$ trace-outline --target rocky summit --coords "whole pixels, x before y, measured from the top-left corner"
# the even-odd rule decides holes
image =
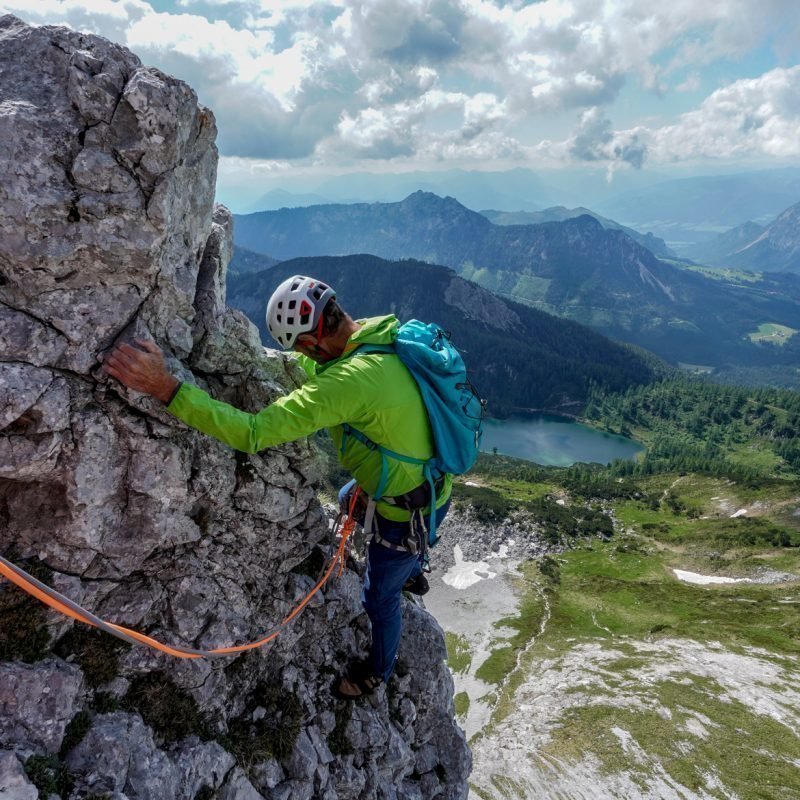
[[[101,38],[54,27],[33,28],[8,15],[0,23],[0,553],[103,619],[134,628],[162,641],[205,649],[253,640],[274,626],[309,590],[330,548],[327,519],[316,496],[317,455],[302,441],[246,457],[182,425],[153,400],[127,391],[100,370],[102,354],[120,342],[146,336],[161,345],[175,374],[246,410],[255,411],[295,386],[298,375],[282,356],[261,346],[256,329],[242,314],[225,307],[225,275],[231,252],[232,215],[213,203],[217,158],[214,117],[187,85],[143,64],[129,51]],[[405,602],[405,633],[396,676],[369,702],[347,705],[331,698],[332,678],[368,647],[368,623],[360,604],[356,562],[272,643],[234,658],[180,660],[142,646],[132,647],[48,609],[6,582],[0,583],[0,795],[18,798],[208,799],[465,798],[470,752],[453,718],[452,686],[441,629],[422,607]]]

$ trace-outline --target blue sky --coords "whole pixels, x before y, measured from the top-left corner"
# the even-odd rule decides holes
[[[130,47],[144,61],[189,82],[217,117],[222,174],[268,177],[363,170],[375,172],[449,168],[498,169],[522,166],[545,170],[603,168],[612,176],[622,171],[675,170],[687,173],[800,163],[800,2],[789,0],[547,0],[532,2],[492,0],[0,0],[0,9],[35,24],[61,24],[101,34]]]

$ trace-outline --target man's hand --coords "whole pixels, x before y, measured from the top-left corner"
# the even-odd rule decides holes
[[[168,403],[180,382],[167,371],[161,349],[152,341],[139,339],[135,339],[136,347],[124,342],[103,358],[103,370],[121,382],[129,388],[155,396],[164,403]]]

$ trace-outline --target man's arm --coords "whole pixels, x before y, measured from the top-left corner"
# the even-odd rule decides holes
[[[237,450],[250,453],[307,436],[322,428],[342,423],[361,414],[366,402],[363,391],[354,391],[346,370],[328,371],[271,404],[256,414],[249,413],[212,398],[200,388],[188,383],[180,383],[167,372],[161,351],[151,342],[146,354],[129,346],[119,358],[106,357],[104,369],[129,387],[143,391],[155,388],[150,393],[168,403],[167,410],[192,427],[220,440]],[[171,398],[166,392],[177,390]],[[147,380],[137,376],[150,375]]]

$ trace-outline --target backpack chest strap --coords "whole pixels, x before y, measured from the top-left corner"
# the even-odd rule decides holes
[[[344,456],[349,438],[355,438],[370,450],[379,452],[381,456],[381,472],[377,488],[372,496],[376,500],[382,500],[388,479],[388,457],[406,463],[420,465],[424,467],[429,463],[430,459],[421,459],[401,454],[376,443],[364,434],[347,423],[342,423],[343,434],[340,449],[340,456]]]

